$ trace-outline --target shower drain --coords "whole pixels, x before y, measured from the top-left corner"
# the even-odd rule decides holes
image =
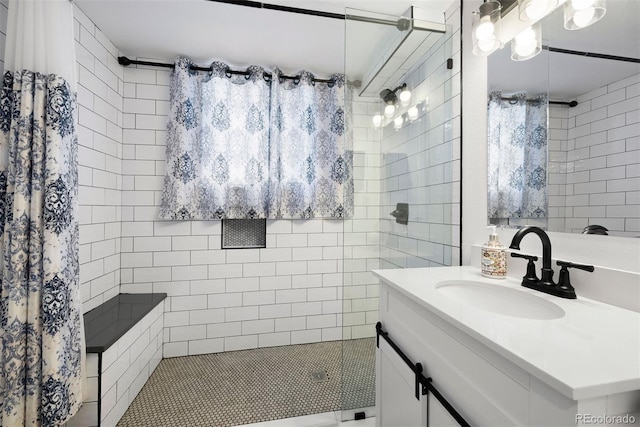
[[[328,381],[329,380],[329,376],[327,371],[326,370],[323,370],[319,371],[315,371],[311,373],[311,379],[316,383]]]

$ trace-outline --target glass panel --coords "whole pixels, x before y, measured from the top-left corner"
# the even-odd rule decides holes
[[[447,69],[446,59],[452,57],[452,38],[447,26],[434,24],[441,32],[414,29],[414,25],[429,25],[430,19],[413,20],[368,12],[347,9],[345,36],[345,71],[352,95],[352,113],[347,124],[353,128],[354,217],[344,221],[342,311],[343,340],[342,347],[343,373],[342,420],[354,420],[354,413],[365,412],[367,417],[375,415],[375,326],[378,316],[379,283],[372,270],[383,268],[425,267],[459,264],[459,205],[460,185],[459,132],[460,124],[459,73]],[[430,10],[427,15],[441,20],[444,12]],[[385,106],[394,105],[393,112],[389,107],[385,116]],[[356,20],[353,15],[370,19]]]

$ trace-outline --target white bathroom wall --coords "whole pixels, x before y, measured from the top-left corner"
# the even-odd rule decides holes
[[[565,156],[565,178],[564,195],[564,209],[560,209],[566,218],[563,229],[549,226],[551,230],[578,233],[587,225],[597,224],[607,227],[612,235],[634,237],[640,235],[640,73],[578,96],[578,106],[571,108],[550,107],[550,120],[564,128],[558,132],[551,132],[558,137],[565,132],[565,143],[558,157]],[[561,202],[562,197],[557,197],[554,202]]]
[[[268,220],[267,225],[267,249],[221,250],[221,221],[161,221],[157,219],[165,167],[165,133],[169,95],[169,71],[157,68],[125,68],[124,73],[124,94],[122,224],[122,292],[166,292],[169,296],[165,308],[165,357],[342,339],[343,311],[342,291],[343,247],[348,259],[344,264],[350,286],[345,296],[345,339],[374,334],[373,323],[367,331],[367,312],[374,312],[370,299],[378,296],[366,286],[375,282],[369,270],[377,266],[377,212],[371,206],[377,206],[377,188],[368,180],[377,178],[377,165],[362,151],[370,148],[362,142],[367,133],[358,129],[360,111],[367,106],[354,105],[355,138],[354,171],[356,179],[355,218],[344,222],[340,220]],[[344,236],[343,227],[350,233]]]
[[[7,26],[8,10],[8,0],[1,0],[0,3],[0,72],[4,75],[4,63],[5,47]]]
[[[344,246],[343,308],[343,339],[370,337],[375,336],[375,324],[378,319],[379,281],[370,271],[380,268],[380,235],[379,230],[380,182],[380,132],[371,127],[371,118],[378,107],[378,100],[374,98],[359,97],[354,94],[352,117],[354,129],[354,174],[355,204],[354,219],[345,222]]]
[[[419,119],[412,123],[405,123],[400,130],[394,130],[393,123],[383,128],[381,154],[382,159],[381,232],[381,268],[423,267],[449,265],[458,265],[460,261],[460,154],[461,98],[460,5],[456,4],[446,13],[447,33],[425,56],[418,67],[397,84],[406,83],[418,99],[428,96],[427,111],[421,110]],[[409,221],[407,225],[398,224],[390,214],[399,202],[409,203]],[[446,69],[447,58],[453,58],[453,70]]]
[[[79,172],[80,234],[80,275],[83,311],[86,312],[117,294],[120,282],[120,218],[122,150],[122,96],[124,88],[122,67],[117,62],[117,49],[78,7],[74,6],[74,30],[78,71],[78,95],[77,99],[78,111]]]
[[[561,105],[554,105],[550,104],[548,108],[548,169],[547,173],[548,213],[547,226],[549,230],[558,231],[565,231],[566,201],[567,163],[568,121],[569,107]]]
[[[463,62],[464,66],[463,83],[463,127],[462,158],[463,168],[462,217],[463,265],[471,265],[473,244],[481,245],[489,239],[486,232],[487,218],[487,193],[486,180],[487,174],[486,139],[487,63],[486,57],[476,56],[471,53],[471,31],[472,11],[478,8],[483,0],[462,0],[463,35]],[[601,240],[595,236],[550,232],[555,257],[566,260],[620,269],[640,274],[640,239],[609,236]],[[540,244],[534,237],[523,239],[522,250],[527,252],[540,254]],[[511,229],[501,229],[499,232],[501,240],[507,245],[515,232]],[[513,30],[514,35],[520,31]]]

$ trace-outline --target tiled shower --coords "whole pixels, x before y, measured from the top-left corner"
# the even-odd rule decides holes
[[[424,81],[435,88],[429,100],[429,116],[396,132],[389,126],[383,132],[371,128],[371,112],[379,107],[377,99],[356,99],[353,106],[354,140],[355,214],[352,220],[267,220],[267,249],[221,250],[221,226],[219,221],[162,221],[157,219],[165,160],[165,132],[168,97],[169,71],[151,68],[124,68],[117,64],[118,50],[77,7],[76,24],[80,147],[82,288],[86,311],[119,292],[168,292],[165,317],[165,357],[339,339],[348,338],[371,336],[376,313],[376,282],[370,272],[383,262],[387,266],[449,265],[458,263],[459,147],[459,93],[452,96],[458,73],[444,69],[445,58],[451,56],[456,33],[408,79],[416,86]],[[413,200],[410,226],[398,226],[388,214],[396,201]],[[342,290],[343,270],[349,277],[349,287]],[[342,301],[347,309],[342,316]]]
[[[157,219],[165,165],[165,131],[169,102],[169,70],[150,67],[122,67],[117,61],[120,51],[78,7],[74,6],[78,88],[78,115],[80,199],[80,251],[83,309],[85,313],[120,293],[165,293],[162,339],[147,336],[144,346],[153,345],[161,349],[163,358],[317,342],[374,337],[378,306],[378,283],[371,272],[375,269],[449,265],[459,264],[460,168],[460,65],[447,69],[447,57],[460,64],[460,9],[455,7],[446,13],[447,33],[404,79],[410,86],[423,88],[430,95],[418,120],[396,131],[390,126],[375,130],[370,119],[380,108],[380,97],[354,97],[352,109],[355,202],[353,219],[267,220],[266,249],[222,250],[220,221],[164,221]],[[389,214],[398,202],[410,202],[409,225],[397,224]]]

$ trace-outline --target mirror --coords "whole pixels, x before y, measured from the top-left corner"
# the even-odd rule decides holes
[[[490,55],[488,62],[488,85],[490,94],[488,106],[489,174],[489,222],[502,226],[538,225],[550,231],[640,237],[640,59],[640,27],[637,20],[640,15],[640,3],[636,0],[615,0],[607,3],[607,13],[601,20],[586,28],[572,31],[564,29],[563,6],[542,20],[542,44],[549,47],[530,60],[517,62],[510,59],[510,44]],[[576,52],[598,53],[595,57]]]

